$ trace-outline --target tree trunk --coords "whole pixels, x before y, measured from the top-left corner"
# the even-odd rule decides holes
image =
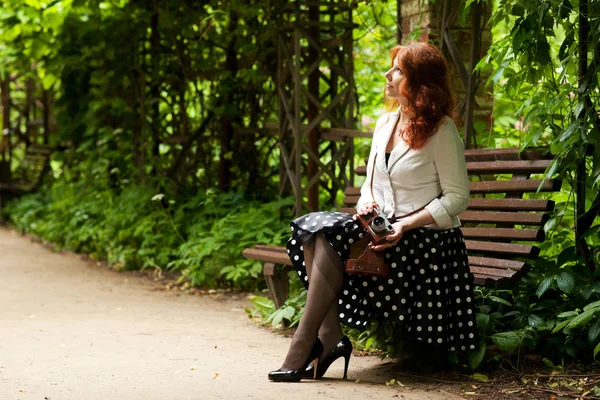
[[[589,213],[586,216],[586,208],[585,204],[587,171],[586,166],[586,156],[585,151],[580,160],[576,172],[576,224],[575,233],[576,247],[578,255],[582,257],[592,277],[596,268],[596,266],[587,243],[584,236],[591,223],[588,224]],[[589,7],[588,0],[579,0],[579,40],[578,47],[579,57],[578,74],[580,87],[584,83],[588,67],[588,59],[587,55],[588,49],[589,23],[587,15]],[[584,121],[587,112],[585,108],[575,117]],[[579,93],[580,100],[585,104],[586,100],[585,90],[581,90]],[[593,204],[591,209],[594,209],[597,205]],[[591,216],[592,222],[595,216]],[[595,200],[599,201],[598,195]]]
[[[319,208],[319,183],[318,181],[308,188],[308,206],[311,211],[317,211]],[[320,99],[319,92],[319,69],[317,68],[308,76],[308,92],[316,99]],[[314,154],[319,155],[319,143],[320,139],[319,135],[318,126],[307,133],[307,143],[308,147]],[[307,181],[309,181],[320,171],[316,161],[309,157],[307,167]],[[307,113],[307,122],[309,123],[318,117],[319,109],[315,104],[309,101]],[[308,11],[309,21],[319,21],[320,17],[319,6],[310,5]],[[318,52],[313,46],[309,46],[308,51],[308,55],[305,65],[312,65],[318,57]],[[316,25],[311,25],[309,34],[315,41],[319,42],[319,27]]]
[[[225,92],[222,97],[222,101],[224,106],[224,113],[220,119],[220,135],[219,133],[221,148],[219,166],[219,179],[218,187],[220,191],[226,191],[230,189],[231,185],[231,169],[232,165],[229,153],[232,151],[233,126],[230,112],[227,111],[236,105],[236,96],[234,96],[235,85],[234,84],[238,68],[236,39],[235,30],[237,29],[239,16],[237,12],[231,11],[229,17],[229,29],[231,40],[227,46],[225,68],[229,75],[229,81],[230,85],[224,85]]]

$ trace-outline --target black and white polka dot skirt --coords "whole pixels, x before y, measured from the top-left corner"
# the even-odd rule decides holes
[[[390,319],[403,331],[403,335],[444,348],[451,352],[472,350],[477,347],[476,317],[473,290],[473,276],[470,272],[464,240],[460,229],[437,230],[422,228],[406,232],[396,246],[385,250],[385,256],[391,266],[389,276],[384,278],[358,276],[345,274],[345,280],[339,299],[339,320],[349,327],[365,329],[370,321]],[[351,244],[365,234],[349,214],[338,212],[315,212],[303,216],[291,222],[292,236],[286,244],[291,261],[306,289],[308,285],[302,244],[317,232],[322,233],[338,253],[344,263],[349,257]]]

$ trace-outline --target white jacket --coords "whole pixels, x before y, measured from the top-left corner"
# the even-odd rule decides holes
[[[371,150],[367,165],[367,177],[361,189],[361,195],[357,204],[357,209],[364,203],[375,201],[388,217],[401,216],[424,206],[430,212],[436,223],[426,227],[436,229],[447,229],[460,226],[458,215],[467,208],[469,195],[469,184],[464,154],[464,145],[453,120],[449,116],[441,123],[436,133],[418,150],[411,149],[404,141],[399,142],[391,153],[387,169],[385,161],[386,147],[396,120],[400,115],[399,111],[383,115],[378,121],[374,132]],[[376,199],[372,198],[370,189],[371,175],[375,155],[377,155],[373,182],[373,193]]]

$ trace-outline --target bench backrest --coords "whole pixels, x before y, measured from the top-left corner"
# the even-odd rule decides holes
[[[561,181],[553,179],[543,181],[544,173],[553,160],[552,156],[536,150],[519,153],[515,147],[508,149],[486,149],[466,150],[465,155],[470,181],[471,196],[467,210],[459,215],[462,223],[461,229],[465,237],[471,270],[475,274],[477,285],[496,286],[508,285],[519,278],[521,273],[525,273],[528,267],[524,259],[535,257],[539,254],[539,248],[535,246],[535,242],[542,242],[545,238],[543,227],[554,207],[554,201],[532,197],[540,187],[540,192],[554,192],[560,190]],[[344,207],[342,211],[352,213],[360,195],[360,187],[350,187],[345,190]],[[366,166],[361,166],[354,171],[359,175],[366,175]]]
[[[41,184],[42,178],[49,165],[49,158],[51,150],[48,146],[38,145],[30,145],[27,149],[25,154],[22,160],[20,160],[18,167],[11,175],[11,183],[25,185],[30,185],[32,190]]]

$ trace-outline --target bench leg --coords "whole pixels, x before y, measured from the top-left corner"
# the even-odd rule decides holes
[[[289,279],[287,274],[290,269],[291,268],[286,266],[282,268],[277,269],[275,263],[265,262],[263,271],[266,283],[269,291],[269,295],[273,301],[276,308],[279,309],[287,299],[289,291]]]

